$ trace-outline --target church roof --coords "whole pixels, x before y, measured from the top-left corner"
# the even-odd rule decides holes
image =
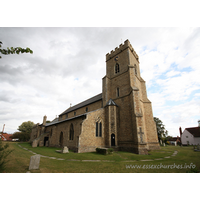
[[[45,127],[57,124],[72,120],[78,118],[82,117],[84,120],[86,115],[85,114],[81,114],[83,115],[79,115],[68,119],[65,119],[61,121],[57,120],[59,119],[57,117],[55,121],[54,119],[51,123],[46,123]]]
[[[105,106],[110,106],[111,105],[118,106],[111,98],[106,104]]]
[[[200,137],[200,127],[193,127],[191,128],[186,128],[187,131],[191,133],[194,137]]]
[[[102,100],[102,93],[99,94],[95,96],[80,103],[75,105],[75,106],[69,108],[59,115],[61,115],[66,114],[70,112],[85,106],[100,100]]]
[[[49,126],[57,123],[59,119],[60,118],[55,118],[54,120],[49,123],[45,123],[47,124],[44,126]]]

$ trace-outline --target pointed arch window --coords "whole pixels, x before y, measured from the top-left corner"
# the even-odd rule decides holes
[[[98,122],[96,122],[96,137],[98,137]]]
[[[96,122],[96,137],[102,137],[102,122]]]
[[[60,133],[59,144],[61,146],[63,146],[63,132]]]
[[[99,126],[99,137],[102,137],[102,123],[100,121]]]
[[[70,126],[70,135],[69,140],[73,140],[74,138],[74,128],[72,123]]]
[[[117,62],[115,65],[115,72],[116,74],[120,72],[119,64]]]

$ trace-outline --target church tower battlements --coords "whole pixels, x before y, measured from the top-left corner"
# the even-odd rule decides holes
[[[125,44],[120,44],[118,48],[117,46],[113,52],[113,50],[109,53],[106,54],[106,61],[107,61],[123,51],[127,48],[129,48],[132,53],[138,62],[139,64],[139,57],[130,43],[129,40],[127,40],[123,43]]]

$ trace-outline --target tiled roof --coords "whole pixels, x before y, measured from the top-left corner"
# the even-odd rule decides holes
[[[49,126],[57,123],[59,119],[60,118],[55,118],[54,120],[49,123],[45,123],[47,124],[44,126]]]
[[[66,119],[59,121],[58,118],[57,118],[50,123],[46,123],[45,127],[58,124],[63,122],[71,120],[76,118],[83,117],[81,118],[85,119],[86,114],[81,114],[83,115],[79,115],[68,119]]]
[[[187,131],[191,133],[194,137],[200,137],[200,127],[192,127],[190,128],[186,128]]]
[[[102,93],[99,94],[95,96],[80,103],[74,106],[69,108],[59,115],[62,115],[70,112],[85,106],[100,100],[102,100]]]
[[[11,140],[13,139],[9,137],[13,135],[11,134],[4,133],[2,134],[1,132],[2,137],[3,135],[2,140],[12,141]]]

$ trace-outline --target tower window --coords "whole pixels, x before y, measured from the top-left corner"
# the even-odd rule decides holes
[[[86,112],[88,112],[88,107],[86,107]]]
[[[76,114],[76,112],[74,112],[74,117]]]
[[[119,65],[117,62],[115,65],[115,72],[116,74],[120,72]]]
[[[119,88],[117,88],[117,97],[119,97]]]

